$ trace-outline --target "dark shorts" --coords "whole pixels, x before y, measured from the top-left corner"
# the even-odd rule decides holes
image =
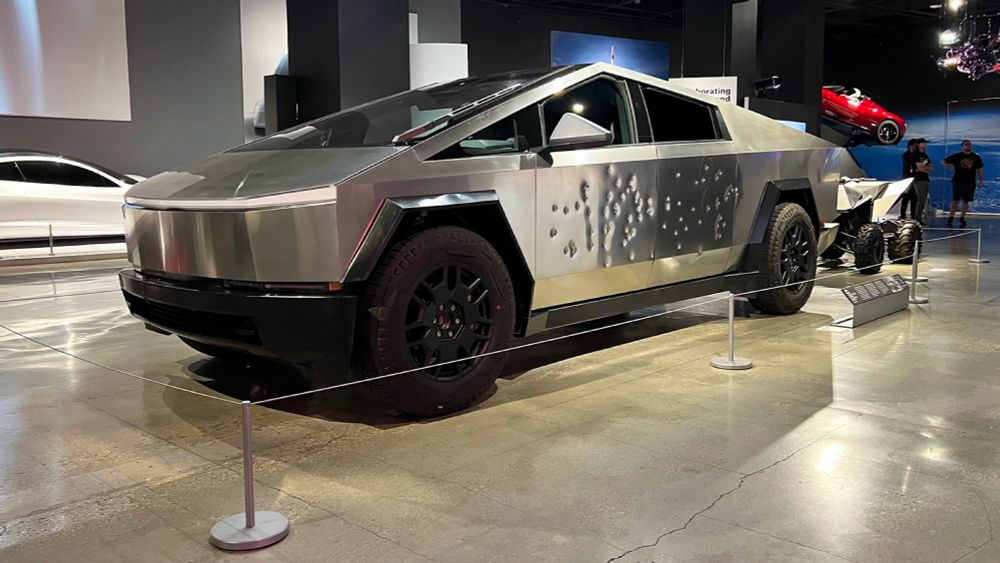
[[[963,201],[970,202],[974,201],[975,185],[974,183],[965,183],[953,182],[953,194],[952,201]]]

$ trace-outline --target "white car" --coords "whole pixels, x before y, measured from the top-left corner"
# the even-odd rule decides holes
[[[79,237],[124,236],[124,223],[122,209],[126,190],[143,178],[123,175],[100,166],[77,159],[40,152],[0,150],[0,240],[47,239],[50,233],[56,238]]]

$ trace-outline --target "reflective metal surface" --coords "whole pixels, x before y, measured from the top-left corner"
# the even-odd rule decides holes
[[[163,211],[125,206],[128,260],[141,271],[232,280],[288,282],[318,282],[339,280],[342,274],[338,254],[337,203],[243,212]]]
[[[726,104],[658,79],[601,63],[574,70],[492,106],[410,148],[395,147],[358,153],[356,159],[327,156],[340,150],[294,151],[287,158],[279,153],[235,153],[186,168],[185,174],[212,176],[160,189],[150,182],[131,193],[135,206],[163,210],[155,213],[130,210],[130,255],[137,266],[184,276],[221,277],[258,281],[344,280],[362,242],[382,200],[474,192],[495,192],[536,283],[533,310],[541,308],[714,275],[733,269],[740,261],[767,182],[780,179],[806,179],[812,187],[821,222],[835,219],[838,180],[842,173],[858,169],[855,162],[838,147],[731,104]],[[529,153],[436,160],[438,153],[491,124],[598,75],[618,76],[687,96],[717,107],[730,139],[722,141],[631,145],[551,153],[551,161]],[[332,204],[311,206],[323,189]],[[283,176],[288,178],[287,190],[279,194]],[[204,205],[218,205],[218,209],[198,211]],[[239,164],[238,158],[260,159]]]

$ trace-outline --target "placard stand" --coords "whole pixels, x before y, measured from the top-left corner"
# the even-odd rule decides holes
[[[907,309],[909,302],[908,293],[909,289],[905,280],[899,274],[846,288],[841,290],[853,306],[853,315],[833,321],[832,326],[844,328],[854,328],[890,314]]]

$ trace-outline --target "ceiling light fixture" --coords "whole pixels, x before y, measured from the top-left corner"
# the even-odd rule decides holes
[[[951,45],[958,41],[958,35],[956,31],[948,29],[941,32],[939,36],[939,45]]]
[[[965,4],[965,0],[948,0],[948,8],[952,11],[956,12],[960,10]]]

